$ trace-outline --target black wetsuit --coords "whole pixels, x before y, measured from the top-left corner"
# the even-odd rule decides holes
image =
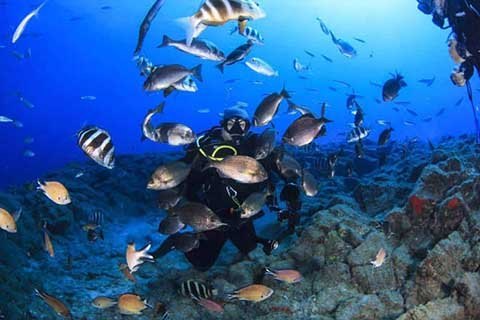
[[[465,46],[465,47],[472,56],[467,58],[467,64],[474,66],[480,75],[480,0],[449,0],[447,8],[447,17],[452,30],[455,34],[458,42]]]
[[[242,184],[230,179],[220,177],[215,168],[203,170],[209,161],[198,149],[198,145],[194,144],[188,148],[183,161],[192,164],[192,171],[186,182],[185,198],[189,201],[199,202],[205,204],[219,216],[221,220],[230,226],[225,229],[212,230],[203,233],[205,237],[201,240],[198,248],[186,253],[186,257],[194,267],[200,270],[207,270],[215,263],[225,242],[230,239],[242,254],[247,254],[256,248],[257,244],[267,240],[257,237],[252,219],[240,219],[240,212],[235,210],[251,193],[264,190],[267,186],[267,182],[256,184]],[[235,143],[231,141],[225,141],[222,136],[222,128],[214,128],[201,139],[201,148],[207,155],[211,155],[218,146],[230,146],[236,149],[238,155],[253,156],[254,147],[257,134],[248,134]],[[224,157],[233,153],[230,149],[225,149],[225,154],[221,150],[215,157]]]
[[[287,183],[280,195],[280,199],[287,203],[287,209],[279,212],[279,220],[289,219],[289,226],[286,235],[291,234],[299,220],[299,216],[297,212],[301,207],[299,190],[297,186],[281,177],[272,155],[260,161],[269,175],[269,179],[265,182],[254,184],[243,184],[220,176],[215,168],[204,169],[210,161],[207,156],[222,158],[232,154],[233,150],[227,147],[235,148],[237,155],[253,156],[258,135],[254,134],[248,134],[237,141],[226,141],[222,136],[222,128],[213,128],[201,137],[198,146],[196,142],[187,148],[185,157],[181,160],[192,165],[192,170],[184,185],[184,198],[188,201],[203,203],[218,215],[223,222],[227,223],[228,227],[203,232],[199,242],[199,247],[185,254],[190,263],[197,269],[201,271],[206,271],[215,263],[225,243],[229,240],[245,255],[255,249],[258,243],[262,244],[265,253],[269,254],[278,241],[265,239],[257,236],[253,222],[257,218],[263,216],[263,211],[249,219],[240,219],[240,210],[236,210],[250,194],[268,189],[272,190],[279,179],[284,179]],[[152,254],[157,258],[169,252],[172,248],[173,239],[170,237]],[[267,199],[267,203],[271,208],[275,208],[275,200],[273,195]],[[219,150],[215,155],[214,151],[219,147],[226,151]]]

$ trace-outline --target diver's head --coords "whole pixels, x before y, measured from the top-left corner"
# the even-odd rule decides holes
[[[447,7],[446,0],[417,0],[418,4],[417,8],[425,14],[434,16],[432,20],[434,24],[442,28],[443,28],[446,15]]]
[[[250,128],[250,122],[248,117],[248,113],[243,109],[236,107],[225,109],[223,119],[221,122],[222,129],[225,136],[230,139],[237,139],[246,135]]]

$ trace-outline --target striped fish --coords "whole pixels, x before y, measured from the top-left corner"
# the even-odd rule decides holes
[[[201,6],[200,8],[193,16],[179,19],[178,22],[183,25],[186,31],[186,43],[189,47],[193,38],[197,37],[205,30],[207,26],[216,26],[223,25],[229,21],[237,20],[240,33],[245,31],[247,21],[257,19],[264,18],[266,15],[264,11],[255,0],[206,0]]]
[[[361,127],[355,127],[349,134],[347,138],[347,143],[352,143],[357,142],[364,139],[369,135],[370,131],[371,130]]]
[[[247,26],[242,33],[241,31],[240,33],[238,26],[236,26],[232,29],[231,34],[232,34],[236,32],[250,40],[255,43],[263,45],[264,43],[264,39],[261,33],[257,30],[251,27]]]
[[[208,299],[217,294],[217,290],[214,289],[210,286],[204,283],[193,280],[187,280],[182,282],[180,288],[180,292],[183,296],[188,297],[195,299]]]
[[[96,127],[89,126],[84,128],[77,134],[78,140],[77,142],[80,147],[85,153],[88,156],[98,164],[109,169],[113,169],[115,164],[114,147],[111,137],[108,132],[100,128]]]

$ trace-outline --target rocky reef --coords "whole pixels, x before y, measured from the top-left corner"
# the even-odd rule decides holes
[[[446,138],[433,148],[419,142],[391,143],[385,165],[379,166],[374,145],[366,143],[367,153],[365,159],[355,159],[347,150],[340,158],[335,178],[324,177],[321,171],[316,172],[321,188],[318,197],[306,198],[302,210],[302,225],[271,255],[267,257],[259,247],[246,259],[233,259],[237,251],[228,245],[217,263],[209,272],[201,273],[192,269],[180,253],[174,252],[152,264],[145,264],[136,274],[136,283],[126,280],[117,265],[124,262],[126,243],[133,240],[140,246],[151,240],[156,246],[162,239],[155,231],[164,214],[156,206],[155,193],[146,191],[145,184],[155,167],[176,155],[120,156],[116,170],[108,171],[89,163],[73,165],[41,178],[61,181],[70,189],[72,205],[58,207],[29,185],[9,189],[0,195],[0,204],[10,211],[23,207],[16,234],[2,233],[2,245],[0,251],[0,295],[3,302],[0,312],[7,319],[54,319],[55,315],[41,300],[34,297],[34,288],[39,288],[60,299],[69,306],[75,319],[123,319],[116,308],[100,310],[93,307],[90,302],[97,296],[116,297],[129,291],[148,299],[150,304],[163,303],[169,311],[169,319],[340,319],[458,320],[480,319],[480,148],[469,135],[457,138]],[[185,279],[201,280],[213,284],[223,294],[255,282],[261,282],[275,290],[271,298],[259,303],[235,302],[227,303],[222,314],[211,313],[190,299],[182,297],[178,292],[178,284]],[[89,243],[82,227],[91,211],[101,211],[105,217],[105,240]],[[304,280],[292,286],[261,275],[265,266],[276,269],[296,269],[302,273]],[[56,250],[54,259],[43,251],[41,222],[45,219]],[[259,229],[266,233],[280,226],[274,216],[269,214]],[[380,249],[386,250],[386,259],[380,267],[371,264]],[[303,165],[310,161],[311,153],[298,153],[297,158]],[[322,146],[322,155],[339,149],[337,145]],[[146,310],[138,319],[155,319],[152,310]],[[347,164],[351,160],[355,169],[352,175],[347,174]],[[82,171],[84,176],[75,178]]]

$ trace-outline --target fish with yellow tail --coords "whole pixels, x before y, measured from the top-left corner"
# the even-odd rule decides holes
[[[54,310],[56,314],[64,318],[65,319],[73,319],[68,307],[61,301],[58,299],[48,294],[37,289],[35,289],[35,294],[39,297],[46,303]]]
[[[68,191],[66,187],[61,183],[57,181],[50,181],[40,182],[39,180],[37,181],[38,185],[37,190],[41,190],[45,196],[56,204],[61,205],[67,205],[71,203],[71,199]]]
[[[6,210],[2,208],[0,208],[0,229],[10,233],[16,233],[17,231],[17,225],[16,223],[21,215],[22,210],[21,209],[12,214],[11,214]]]
[[[232,293],[227,295],[228,300],[234,300],[247,301],[257,303],[265,300],[269,298],[274,292],[274,290],[264,285],[258,284],[254,284],[237,290]]]
[[[268,268],[265,268],[265,274],[271,276],[275,279],[279,281],[291,284],[299,282],[303,279],[303,277],[300,272],[299,272],[295,270],[276,270]]]
[[[45,220],[42,227],[44,234],[44,240],[43,247],[45,251],[49,253],[50,257],[54,257],[55,255],[53,244],[50,238],[47,228],[47,223]]]
[[[177,22],[184,27],[186,34],[186,44],[190,46],[193,39],[198,37],[208,26],[219,26],[231,21],[238,21],[238,29],[240,34],[243,34],[247,26],[247,21],[259,19],[266,17],[266,13],[255,0],[206,0],[201,6],[199,10],[192,16],[178,19]]]
[[[140,265],[146,262],[154,262],[154,257],[148,253],[151,247],[150,243],[141,249],[137,251],[135,248],[135,243],[131,242],[127,247],[126,254],[127,265],[131,273],[135,272],[139,269]]]
[[[147,300],[142,300],[140,296],[133,294],[122,294],[118,299],[118,306],[119,312],[123,315],[141,315],[144,310],[151,307],[147,302]]]

